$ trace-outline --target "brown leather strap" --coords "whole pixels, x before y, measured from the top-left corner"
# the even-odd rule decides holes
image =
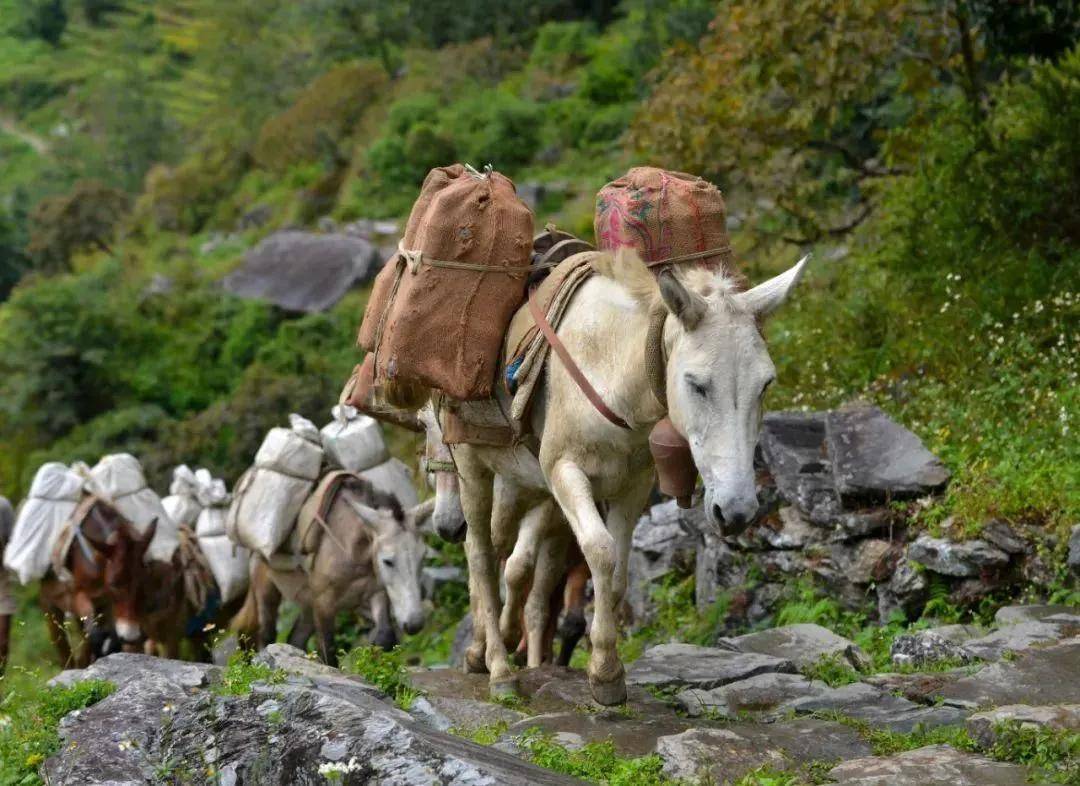
[[[537,326],[562,363],[564,367],[595,409],[610,422],[621,428],[630,430],[630,425],[609,408],[578,367],[546,318],[534,297],[534,290],[530,290],[528,300],[530,312]]]

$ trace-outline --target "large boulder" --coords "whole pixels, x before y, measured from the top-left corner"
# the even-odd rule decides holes
[[[942,687],[938,693],[948,705],[974,708],[1024,703],[1036,705],[1066,703],[1080,703],[1080,682],[1077,678],[1077,665],[1080,661],[1080,635],[1051,645],[1035,647],[1016,652],[1012,660],[1004,660],[985,666],[977,672]]]
[[[985,660],[991,661],[1000,659],[1008,652],[1017,652],[1039,644],[1059,641],[1067,636],[1080,633],[1080,619],[1058,621],[1052,616],[1041,621],[1021,622],[1007,625],[985,636],[967,641],[963,644],[964,649],[973,656]]]
[[[779,412],[765,414],[760,436],[760,446],[770,472],[783,498],[803,511],[811,523],[820,526],[828,526],[840,514],[841,506],[832,474],[832,468],[827,457],[826,438],[826,421],[824,413],[802,413]]]
[[[271,682],[255,682],[249,692],[229,696],[206,688],[213,680],[213,667],[205,667],[200,680],[187,663],[182,670],[169,661],[121,655],[108,656],[83,676],[109,675],[119,689],[99,704],[66,717],[60,727],[62,747],[44,763],[44,780],[57,786],[95,786],[165,782],[201,782],[321,785],[334,773],[345,784],[377,783],[414,784],[569,784],[577,781],[534,766],[508,754],[433,730],[371,693],[373,689],[332,669],[328,674],[294,661],[295,652],[283,650],[270,654],[275,662],[299,668],[299,673],[281,670]]]
[[[688,575],[694,571],[697,552],[702,539],[704,513],[700,506],[686,510],[679,508],[674,499],[654,506],[640,518],[633,534],[628,568],[629,580],[627,595],[635,623],[639,625],[651,619],[655,612],[652,601],[653,582],[669,574]]]
[[[898,636],[893,640],[890,650],[890,656],[894,665],[921,668],[938,663],[950,661],[960,663],[970,662],[973,656],[961,645],[935,632],[928,630]]]
[[[908,548],[907,556],[909,560],[923,565],[929,570],[944,575],[958,577],[978,576],[984,569],[1001,567],[1009,563],[1009,554],[981,539],[957,542],[924,534],[918,537]]]
[[[651,686],[658,689],[689,687],[709,689],[767,672],[795,672],[795,666],[789,659],[754,653],[745,653],[724,649],[704,647],[680,643],[669,643],[651,647],[630,668],[627,674],[627,684],[633,686]]]
[[[379,255],[373,245],[365,239],[345,234],[319,234],[294,230],[283,230],[270,235],[247,253],[241,266],[225,277],[222,283],[227,292],[243,298],[269,301],[287,310],[310,313],[326,311],[338,302],[350,288],[370,280],[379,268]]]

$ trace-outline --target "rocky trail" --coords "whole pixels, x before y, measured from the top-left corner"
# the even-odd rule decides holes
[[[519,673],[522,700],[511,706],[488,701],[486,677],[448,668],[411,671],[411,686],[419,692],[405,712],[364,679],[317,663],[289,645],[273,645],[254,658],[273,671],[241,691],[221,690],[224,668],[121,653],[55,679],[62,684],[90,678],[112,681],[118,690],[96,705],[68,716],[61,724],[62,746],[43,768],[49,784],[208,783],[315,784],[338,778],[343,783],[556,784],[574,780],[530,764],[530,741],[539,735],[570,751],[609,739],[620,757],[659,756],[664,776],[680,783],[729,783],[761,767],[796,773],[808,783],[1021,786],[1041,772],[1002,759],[998,736],[1018,728],[1080,732],[1080,612],[1044,607],[1008,607],[999,612],[1000,627],[985,635],[951,626],[923,631],[894,646],[894,661],[904,665],[917,652],[926,671],[880,672],[837,687],[799,673],[824,656],[859,662],[866,656],[852,643],[816,625],[788,626],[726,640],[714,648],[672,643],[653,646],[628,669],[630,700],[624,708],[602,708],[591,701],[582,671],[551,666]],[[969,665],[935,670],[935,661],[966,652]],[[1034,643],[1024,641],[1032,624],[1055,634]],[[1075,778],[1080,760],[1059,764]],[[987,639],[1004,643],[988,650]]]

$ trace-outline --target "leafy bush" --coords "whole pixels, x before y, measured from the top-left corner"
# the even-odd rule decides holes
[[[109,696],[115,689],[112,683],[96,680],[86,680],[67,687],[41,688],[30,694],[15,692],[8,693],[0,703],[0,783],[26,785],[42,783],[38,774],[39,765],[61,747],[57,729],[62,718],[70,712],[88,707]]]
[[[69,271],[72,257],[78,252],[89,249],[109,252],[114,229],[130,208],[126,194],[96,181],[79,181],[70,193],[45,199],[34,208],[30,216],[30,236],[27,251],[37,269],[51,273]]]
[[[497,90],[485,90],[465,96],[446,111],[446,126],[462,159],[478,167],[490,163],[502,171],[510,171],[529,162],[537,151],[540,141],[539,130],[542,119],[541,109],[538,105]]]

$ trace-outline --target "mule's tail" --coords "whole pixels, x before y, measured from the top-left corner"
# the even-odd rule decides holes
[[[255,595],[255,584],[253,580],[249,585],[243,605],[230,622],[230,628],[236,635],[242,646],[254,646],[258,632],[259,622],[258,606]]]

